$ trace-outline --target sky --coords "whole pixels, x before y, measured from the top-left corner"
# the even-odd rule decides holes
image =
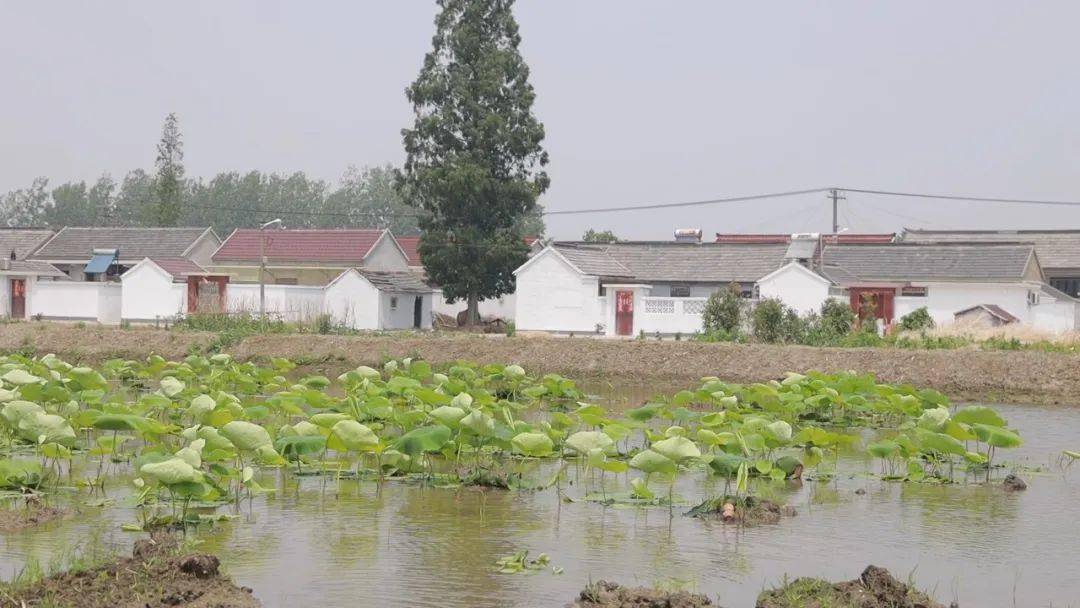
[[[1080,200],[1080,38],[1075,35],[1080,3],[1065,0],[1024,3],[1003,0],[772,2],[601,0],[518,0],[515,8],[537,98],[534,111],[546,127],[552,185],[540,200],[550,211],[699,200],[832,186],[995,197]],[[434,31],[435,0],[284,2],[269,0],[0,2],[0,192],[26,186],[42,175],[54,184],[151,167],[164,115],[173,111],[180,117],[188,175],[208,177],[224,170],[298,171],[336,182],[348,167],[403,162],[400,131],[413,117],[403,89],[415,78]],[[716,232],[809,232],[830,230],[831,208],[823,193],[789,198],[679,209],[548,217],[549,236],[578,239],[586,228],[610,229],[625,239],[667,239],[680,227]],[[930,228],[1080,228],[1080,208],[1002,205],[850,194],[840,206],[840,224],[853,232],[895,231],[904,226]]]

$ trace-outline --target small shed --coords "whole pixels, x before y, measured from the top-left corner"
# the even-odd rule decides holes
[[[974,306],[966,308],[954,314],[955,321],[959,323],[966,323],[983,325],[989,327],[997,327],[1018,322],[1018,318],[999,306],[994,304],[979,304]]]
[[[229,277],[209,274],[206,269],[186,258],[144,258],[121,276],[122,294],[121,318],[128,321],[143,322],[154,321],[161,318],[170,318],[197,311],[218,311],[224,309],[225,291]]]
[[[381,330],[404,329],[430,329],[432,325],[432,290],[416,273],[408,271],[397,272],[350,268],[343,272],[326,286],[324,303],[326,312],[331,315],[336,323],[356,329]]]

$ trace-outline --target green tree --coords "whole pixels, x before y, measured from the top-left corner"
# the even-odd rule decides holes
[[[45,225],[50,205],[50,198],[48,188],[48,179],[44,177],[37,177],[29,188],[13,190],[0,197],[0,216],[7,227],[33,227]]]
[[[157,172],[154,184],[155,206],[152,223],[161,226],[176,226],[182,214],[182,204],[185,189],[182,142],[176,114],[171,112],[165,119],[160,142],[157,147],[157,156],[155,164]]]
[[[98,214],[89,208],[88,192],[85,182],[70,182],[61,185],[51,191],[51,205],[49,205],[45,215],[45,223],[54,227],[91,225]]]
[[[710,295],[702,314],[703,328],[706,333],[722,332],[731,338],[739,334],[742,323],[745,301],[741,295],[741,286],[737,283],[731,283],[725,288]]]
[[[522,236],[522,220],[535,210],[537,197],[547,189],[550,180],[543,170],[549,159],[541,145],[545,130],[532,112],[535,93],[528,81],[529,70],[518,49],[521,40],[512,11],[513,0],[440,0],[433,45],[415,82],[405,92],[416,114],[413,128],[402,131],[407,159],[396,183],[405,200],[422,211],[419,251],[429,277],[440,286],[448,302],[466,299],[469,323],[478,321],[478,300],[508,293],[514,290],[513,270],[526,260],[528,251]]]
[[[154,200],[154,178],[142,169],[137,169],[128,173],[121,184],[112,206],[113,214],[109,221],[114,225],[121,226],[139,226],[144,224],[145,219],[153,216]]]
[[[342,178],[339,187],[327,196],[324,206],[325,215],[318,218],[322,226],[343,226],[386,228],[396,235],[416,235],[419,231],[417,210],[405,204],[394,183],[395,171],[391,165],[361,168],[349,167]]]
[[[619,241],[618,237],[610,230],[605,230],[601,231],[590,228],[583,234],[582,241],[593,243],[614,243]]]

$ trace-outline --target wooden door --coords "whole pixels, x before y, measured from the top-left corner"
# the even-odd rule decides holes
[[[634,296],[633,291],[616,291],[616,335],[629,336],[633,334],[633,318]]]
[[[423,296],[415,296],[414,302],[413,321],[413,327],[419,329],[422,325]]]
[[[10,317],[14,319],[24,319],[26,313],[25,309],[26,287],[25,279],[10,279],[10,292],[11,296],[10,307],[11,312]]]

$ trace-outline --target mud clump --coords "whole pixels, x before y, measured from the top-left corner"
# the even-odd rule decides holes
[[[706,596],[685,591],[675,591],[671,592],[653,588],[639,587],[624,587],[616,583],[601,581],[586,587],[568,608],[695,608],[716,606]]]
[[[858,579],[834,584],[820,579],[799,578],[784,586],[764,592],[757,599],[755,608],[946,608],[926,594],[894,578],[886,569],[871,565],[866,568]],[[959,608],[954,602],[949,608]]]
[[[58,574],[27,585],[5,589],[4,606],[66,606],[76,608],[100,608],[177,606],[191,608],[257,608],[261,605],[248,588],[238,587],[220,573],[220,563],[217,557],[204,554],[183,554],[175,537],[159,531],[151,537],[136,542],[130,558],[120,558],[89,569]]]
[[[1004,478],[1003,485],[1006,491],[1014,492],[1017,491],[1022,491],[1027,489],[1027,483],[1021,478],[1014,474],[1009,474]]]
[[[706,500],[688,511],[685,515],[700,518],[715,518],[728,523],[736,523],[748,525],[769,524],[776,524],[784,517],[794,517],[798,512],[792,507],[778,504],[770,500],[759,499],[753,496],[739,497],[726,496]]]
[[[67,514],[66,510],[46,505],[36,501],[27,501],[26,506],[0,510],[0,532],[8,533],[34,527],[45,523],[63,518]]]

